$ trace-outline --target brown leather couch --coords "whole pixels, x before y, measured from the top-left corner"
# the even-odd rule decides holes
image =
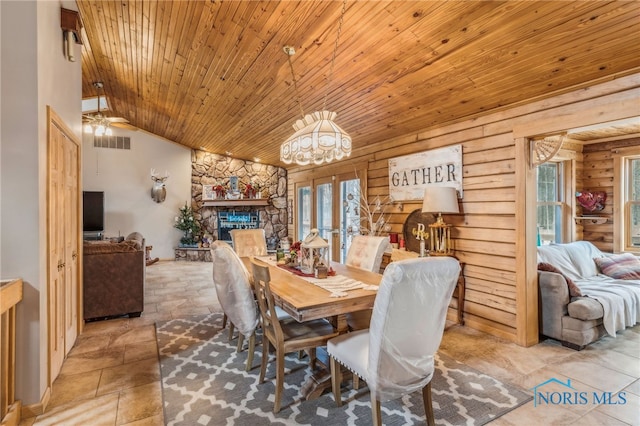
[[[144,310],[145,255],[145,240],[141,234],[134,231],[121,242],[101,241],[85,241],[83,249],[83,316],[85,320],[106,318],[125,315],[132,317],[139,317]]]

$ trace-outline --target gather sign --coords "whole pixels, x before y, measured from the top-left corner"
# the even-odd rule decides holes
[[[460,197],[462,197],[462,144],[451,146],[395,158],[389,160],[389,196],[394,201],[423,200],[424,190],[430,186],[444,186],[455,187]]]

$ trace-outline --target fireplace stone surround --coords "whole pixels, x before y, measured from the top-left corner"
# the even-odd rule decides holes
[[[286,169],[274,166],[228,157],[199,150],[192,150],[192,205],[195,218],[203,230],[218,240],[218,213],[224,211],[234,211],[238,212],[255,211],[259,214],[259,227],[264,228],[268,248],[275,249],[279,240],[288,236],[287,198],[287,174]],[[212,184],[228,186],[230,176],[237,176],[240,183],[240,188],[249,183],[258,183],[262,188],[262,197],[267,198],[268,202],[266,206],[255,206],[243,205],[242,200],[235,200],[227,205],[206,206],[202,199],[202,185]]]

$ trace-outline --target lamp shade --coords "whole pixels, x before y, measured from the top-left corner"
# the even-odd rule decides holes
[[[307,165],[311,163],[318,165],[347,157],[351,154],[351,137],[345,132],[333,121],[336,116],[336,112],[324,111],[317,111],[310,115],[306,115],[303,120],[298,120],[293,126],[296,132],[281,145],[280,157],[283,162],[287,164],[294,162],[300,165]]]
[[[456,189],[454,187],[434,186],[425,189],[424,197],[423,201],[422,212],[431,213],[459,213],[459,209],[457,193]]]

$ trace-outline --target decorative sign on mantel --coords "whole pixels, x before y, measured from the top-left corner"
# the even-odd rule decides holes
[[[455,187],[458,192],[459,197],[462,197],[462,145],[451,146],[395,158],[389,160],[389,190],[390,198],[395,201],[423,200],[425,187],[433,186],[442,186]]]

